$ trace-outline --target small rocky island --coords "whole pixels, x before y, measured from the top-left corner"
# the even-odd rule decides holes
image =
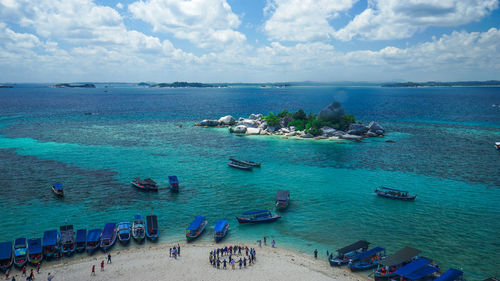
[[[372,121],[367,125],[357,122],[352,114],[345,114],[342,105],[338,102],[334,102],[316,114],[311,113],[307,114],[301,109],[294,113],[289,112],[285,110],[278,114],[269,113],[266,117],[261,114],[252,114],[247,118],[240,117],[237,121],[234,117],[229,115],[222,117],[217,120],[203,120],[195,126],[214,127],[228,127],[231,133],[250,135],[280,135],[286,138],[290,137],[301,138],[328,139],[345,139],[360,140],[364,137],[383,137],[385,133],[385,129],[376,122]]]
[[[64,83],[60,83],[52,86],[48,86],[51,88],[95,88],[97,87],[93,84],[88,83],[82,84],[74,84]]]

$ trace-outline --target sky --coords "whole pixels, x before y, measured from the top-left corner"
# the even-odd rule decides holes
[[[427,81],[500,80],[500,21],[499,0],[162,0],[0,0],[0,82],[72,82],[81,81],[104,82],[171,82],[178,81],[201,82],[274,82],[309,81],[327,82],[344,81]]]

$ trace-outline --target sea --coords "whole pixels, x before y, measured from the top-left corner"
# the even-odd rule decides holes
[[[482,280],[500,272],[500,152],[494,148],[494,141],[500,141],[500,106],[500,87],[457,87],[391,88],[351,86],[295,86],[283,88],[240,87],[224,88],[145,88],[130,84],[97,84],[97,88],[49,88],[47,84],[19,84],[10,89],[0,89],[0,206],[1,214],[0,241],[12,241],[18,237],[43,237],[43,232],[67,224],[73,224],[75,229],[103,227],[106,222],[132,221],[134,214],[158,214],[162,244],[185,239],[186,228],[196,215],[206,216],[209,225],[197,242],[213,242],[212,228],[217,220],[227,219],[231,227],[225,242],[240,241],[275,240],[278,247],[287,247],[310,255],[318,248],[320,258],[326,258],[326,254],[358,240],[368,240],[372,245],[384,247],[389,255],[406,246],[421,249],[421,255],[432,259],[444,271],[451,267],[463,270],[468,280]],[[341,102],[346,112],[363,122],[378,121],[387,131],[385,138],[368,138],[361,142],[285,139],[278,136],[238,136],[229,133],[227,128],[204,128],[193,125],[203,119],[217,119],[222,116],[247,117],[251,114],[299,110],[316,113],[333,101]],[[274,197],[278,189],[290,190],[290,208],[280,212],[282,218],[274,223],[255,225],[239,225],[234,217],[248,211],[266,209],[274,211]],[[380,185],[406,190],[419,195],[414,202],[395,201],[375,196],[374,191]],[[140,192],[129,184],[134,177],[152,178],[162,186],[158,192]],[[227,167],[228,157],[262,162],[262,167],[249,172]],[[181,188],[177,195],[167,189],[169,174],[178,176]],[[65,187],[65,198],[58,198],[50,191],[53,182],[61,182]],[[128,247],[138,246],[133,242]]]

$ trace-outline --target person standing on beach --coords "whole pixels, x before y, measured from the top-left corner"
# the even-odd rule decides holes
[[[36,270],[37,268],[37,273],[39,273],[41,265],[39,264],[41,263],[37,263]]]
[[[235,260],[232,260],[231,263],[233,271],[235,268]]]
[[[101,263],[101,271],[104,271],[104,260],[102,260]]]
[[[177,250],[179,257],[181,252],[180,251],[180,246],[178,243],[177,248]]]
[[[34,279],[34,273],[33,269],[31,269],[29,278],[32,279]]]
[[[172,252],[172,248],[170,248],[169,251],[169,257],[171,257]]]
[[[266,245],[267,241],[267,237],[265,235],[264,237],[264,245]]]
[[[259,247],[262,247],[261,243],[263,242],[260,240],[258,240],[258,243]]]
[[[16,281],[15,276],[13,276],[11,280],[12,281]]]
[[[317,256],[318,252],[316,248],[314,251],[314,258],[317,259]]]
[[[239,262],[239,267],[241,270],[242,266],[242,260],[240,257]]]
[[[246,257],[244,257],[243,262],[244,267],[248,266],[247,265],[247,261]]]
[[[93,265],[92,268],[91,272],[91,276],[95,276],[95,265]]]
[[[25,276],[26,276],[26,266],[23,266],[22,269],[22,275]]]
[[[9,277],[9,269],[6,269],[5,274],[5,279],[7,280]]]
[[[227,262],[225,258],[224,257],[223,264],[223,269],[226,269],[226,264]]]
[[[49,271],[47,278],[48,281],[52,281],[52,279],[53,279],[55,275],[51,275],[51,274]]]
[[[110,264],[112,263],[111,259],[111,255],[109,252],[108,255],[107,263]]]
[[[274,249],[275,245],[275,240],[273,238],[272,242],[272,246]]]

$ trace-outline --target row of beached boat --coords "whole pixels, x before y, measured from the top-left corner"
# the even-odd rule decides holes
[[[462,276],[463,272],[457,269],[452,268],[442,274],[438,265],[432,263],[432,260],[419,255],[421,251],[417,249],[407,246],[390,256],[386,256],[385,248],[379,246],[369,249],[370,242],[361,240],[337,250],[336,255],[331,254],[329,258],[329,262],[331,266],[338,266],[347,265],[350,270],[354,272],[360,271],[373,270],[373,276],[375,280],[423,280],[446,281],[463,280]]]
[[[0,269],[5,270],[11,267],[13,264],[18,267],[22,267],[28,263],[35,264],[42,262],[42,260],[54,258],[63,255],[71,256],[75,252],[87,252],[91,254],[100,248],[105,251],[109,250],[115,243],[117,239],[124,244],[128,243],[132,238],[138,242],[142,242],[147,238],[153,241],[159,237],[159,229],[156,215],[147,216],[145,221],[142,215],[136,215],[131,225],[130,222],[121,222],[117,224],[113,222],[106,223],[103,229],[78,229],[75,234],[73,225],[67,225],[61,226],[59,232],[56,230],[49,230],[44,232],[43,238],[19,238],[15,239],[14,244],[7,242],[0,243]]]

